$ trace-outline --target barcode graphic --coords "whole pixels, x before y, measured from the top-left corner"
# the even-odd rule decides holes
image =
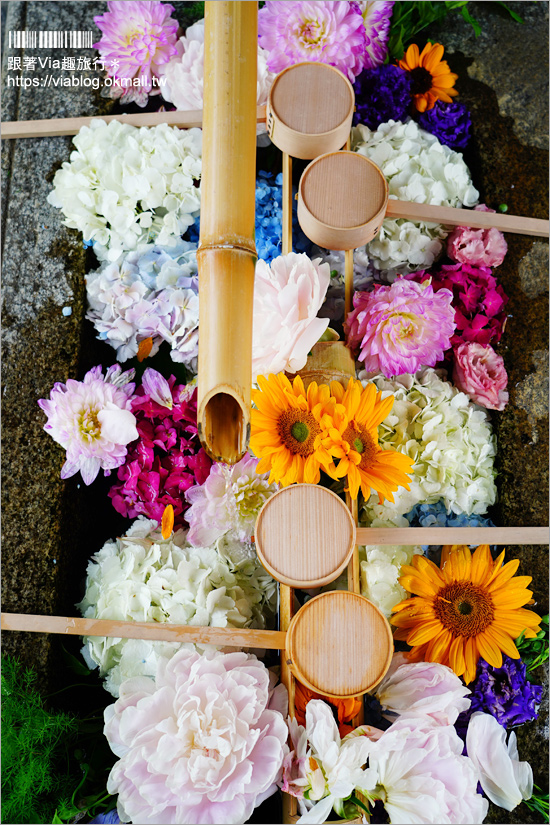
[[[39,48],[51,49],[62,48],[92,48],[93,38],[93,31],[9,31],[9,47],[26,49]]]

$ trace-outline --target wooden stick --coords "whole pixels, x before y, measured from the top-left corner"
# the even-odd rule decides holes
[[[347,569],[348,573],[348,590],[355,593],[360,593],[360,573],[359,552],[358,545],[356,544]],[[356,525],[358,521],[358,508],[357,499],[352,499],[348,492],[346,494],[346,503]]]
[[[541,237],[548,237],[550,229],[550,221],[497,213],[486,212],[402,201],[390,198],[387,205],[386,218],[405,218],[416,221],[423,221],[455,226],[466,226],[476,228],[487,228],[494,227],[503,232],[531,235]]]
[[[283,584],[279,584],[279,624],[280,632],[285,632],[285,637],[293,615],[293,607],[294,593],[293,589]],[[288,694],[289,710],[290,717],[294,718],[295,712],[295,679],[287,663],[286,651],[282,648],[280,657],[281,671],[280,677],[282,683],[286,686]],[[282,799],[283,813],[283,822],[288,823],[292,821],[291,817],[296,817],[297,811],[296,799],[289,794],[283,793]],[[284,196],[283,198],[283,209],[284,207]]]
[[[76,135],[83,126],[89,126],[92,120],[100,119],[108,123],[114,120],[125,122],[137,127],[148,126],[153,126],[163,123],[181,128],[202,127],[203,119],[203,110],[189,110],[185,111],[158,112],[129,114],[123,113],[115,115],[87,117],[78,117],[22,121],[9,121],[1,123],[1,138],[6,139],[31,138],[53,136]],[[258,106],[256,112],[257,123],[266,123],[266,106]]]
[[[7,630],[89,636],[102,636],[120,638],[133,638],[160,641],[197,643],[242,648],[284,649],[286,642],[286,632],[239,628],[201,627],[159,623],[153,623],[90,619],[73,617],[33,615],[29,614],[1,613],[1,630]]]
[[[357,528],[357,541],[359,545],[436,545],[453,544],[476,545],[482,544],[515,545],[549,545],[549,527],[472,527],[466,528],[444,527],[436,527],[416,528]]]
[[[282,194],[282,255],[289,254],[292,250],[292,212],[293,208],[292,189],[292,157],[286,153],[283,153],[282,160],[283,185]]]
[[[353,262],[353,249],[345,250],[345,319],[352,309],[353,293],[354,265]]]

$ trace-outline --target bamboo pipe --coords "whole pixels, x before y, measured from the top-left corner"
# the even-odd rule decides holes
[[[246,451],[250,434],[250,416],[253,297],[256,252],[254,240],[255,196],[257,39],[257,2],[207,0],[205,7],[203,146],[200,241],[197,257],[199,276],[199,316],[200,336],[198,378],[198,434],[203,447],[214,460],[235,464]]]

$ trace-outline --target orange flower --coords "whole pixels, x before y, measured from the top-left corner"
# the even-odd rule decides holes
[[[353,728],[345,723],[350,722],[358,713],[362,704],[362,700],[356,697],[352,697],[340,699],[329,699],[324,696],[314,692],[302,684],[297,680],[295,680],[295,718],[300,725],[305,726],[305,713],[308,702],[314,699],[321,699],[337,710],[337,714],[339,726],[339,731],[341,738],[348,734]]]
[[[403,69],[410,72],[413,82],[411,91],[417,111],[423,112],[434,107],[437,98],[449,104],[457,93],[453,87],[458,76],[450,71],[447,62],[441,60],[445,48],[440,44],[433,44],[427,43],[421,54],[417,45],[413,44],[408,48],[403,59],[397,64]]]
[[[532,611],[522,608],[531,601],[532,591],[525,589],[532,579],[526,576],[513,578],[520,562],[516,558],[503,566],[504,550],[494,562],[488,545],[480,545],[472,555],[468,547],[452,545],[443,548],[440,568],[421,555],[414,555],[411,565],[404,565],[399,582],[406,590],[417,595],[400,603],[393,608],[394,615],[390,621],[399,629],[394,634],[396,639],[404,640],[413,647],[408,657],[413,661],[434,661],[448,666],[468,684],[475,678],[478,660],[480,656],[492,666],[498,668],[502,666],[502,652],[513,658],[520,658],[514,640],[524,631],[527,639],[535,637],[542,619]]]

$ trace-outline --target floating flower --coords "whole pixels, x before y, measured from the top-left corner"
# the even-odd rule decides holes
[[[367,69],[376,67],[383,63],[387,54],[391,18],[394,4],[393,0],[359,0],[358,5],[362,13],[366,35]]]
[[[520,564],[517,559],[503,565],[504,551],[493,562],[488,545],[480,545],[473,554],[466,546],[444,547],[440,569],[422,555],[413,557],[411,565],[403,568],[400,580],[403,587],[416,596],[396,605],[391,622],[398,628],[394,638],[405,640],[413,649],[408,657],[414,660],[436,661],[449,666],[469,684],[475,677],[479,656],[495,667],[502,667],[502,651],[513,658],[520,658],[514,640],[524,631],[527,638],[535,637],[542,619],[533,612],[522,608],[531,600],[532,592],[524,588],[531,582],[531,577],[512,578]]]
[[[252,362],[252,377],[285,371],[295,373],[305,366],[308,353],[328,327],[328,319],[317,318],[317,314],[324,300],[330,279],[330,272],[327,264],[321,264],[318,259],[311,261],[306,254],[291,253],[275,258],[269,266],[262,260],[257,261],[255,277],[254,296]]]
[[[446,103],[436,99],[435,105],[421,114],[418,118],[418,122],[421,128],[436,136],[441,143],[448,146],[455,151],[466,148],[471,137],[471,130],[472,126],[470,113],[464,105],[457,102]]]
[[[270,709],[270,673],[256,657],[242,652],[227,653],[209,652],[202,655],[188,650],[181,650],[168,661],[161,660],[154,680],[142,677],[127,680],[121,687],[120,699],[105,710],[105,734],[112,750],[119,758],[111,770],[107,784],[108,793],[118,793],[118,812],[122,820],[135,822],[190,823],[201,824],[247,822],[254,808],[275,791],[287,749],[288,729],[280,712]]]
[[[225,538],[196,550],[187,544],[185,532],[180,528],[165,540],[157,523],[140,517],[122,537],[106,543],[88,564],[85,596],[78,606],[85,618],[148,622],[166,622],[185,625],[227,627],[265,627],[267,618],[274,615],[276,604],[276,583],[261,566],[255,556],[246,553],[238,542]],[[84,638],[83,656],[92,668],[99,666],[99,675],[105,678],[105,687],[113,696],[118,696],[121,683],[129,677],[155,676],[160,656],[169,658],[183,647],[194,648],[192,644],[107,637],[92,636]]]
[[[106,475],[124,463],[127,453],[127,445],[139,437],[131,400],[135,385],[130,381],[134,376],[134,369],[122,373],[120,365],[109,367],[104,377],[101,365],[87,372],[82,382],[70,379],[64,384],[59,382],[55,384],[49,399],[39,399],[38,404],[49,418],[44,428],[66,451],[66,460],[61,471],[61,478],[66,479],[80,472],[85,484],[90,486],[102,468]]]
[[[413,83],[411,91],[417,111],[423,112],[433,107],[438,99],[448,103],[452,103],[452,99],[458,92],[453,88],[458,76],[450,71],[447,62],[442,60],[444,48],[441,44],[428,43],[420,54],[417,44],[410,44],[403,58],[398,64],[401,68],[411,73]]]
[[[354,309],[347,318],[345,326],[348,344],[353,351],[360,348],[358,359],[363,362],[367,372],[381,372],[388,377],[415,372],[422,366],[434,366],[450,346],[450,342],[455,326],[451,291],[439,290],[436,294],[427,282],[410,289],[411,281],[399,279],[390,286],[375,285],[373,292],[355,292],[353,299]]]
[[[533,776],[531,767],[528,762],[520,762],[515,732],[510,732],[506,745],[506,731],[493,716],[477,712],[471,716],[466,737],[467,751],[479,774],[479,780],[484,792],[492,802],[508,811],[512,810],[525,799],[530,799],[533,792]]]
[[[326,468],[333,461],[321,442],[324,430],[322,416],[331,402],[329,386],[311,382],[306,393],[301,377],[297,376],[292,383],[282,374],[267,377],[258,376],[259,390],[252,390],[252,400],[256,408],[252,410],[250,450],[261,459],[256,469],[257,473],[270,472],[269,483],[276,482],[284,486],[295,482],[318,483],[320,479],[320,467]]]
[[[271,72],[278,73],[287,67],[304,61],[325,63],[335,66],[352,81],[367,66],[370,59],[367,49],[367,36],[361,12],[346,0],[336,0],[329,2],[322,0],[304,0],[282,4],[273,0],[268,0],[258,13],[259,45],[268,52],[267,64]]]
[[[134,102],[143,108],[146,104],[148,96],[160,94],[160,84],[155,82],[154,78],[158,79],[160,67],[168,62],[176,53],[178,22],[169,16],[175,10],[172,5],[158,1],[146,2],[112,0],[107,4],[109,11],[103,15],[94,17],[94,21],[102,33],[101,40],[92,46],[99,50],[100,58],[105,65],[107,76],[113,79],[109,89],[109,95],[124,104]]]
[[[508,378],[503,358],[495,352],[491,345],[483,345],[473,342],[466,342],[458,345],[454,350],[453,373],[453,380],[456,386],[465,393],[476,403],[489,409],[503,410],[509,399],[509,395],[506,389]]]
[[[389,447],[409,456],[414,462],[409,492],[402,487],[396,492],[394,505],[387,501],[380,505],[376,496],[371,496],[364,512],[368,524],[379,526],[389,523],[406,526],[401,518],[417,504],[434,504],[441,500],[448,513],[472,515],[485,513],[496,500],[495,470],[496,441],[486,412],[472,404],[467,396],[441,377],[442,373],[427,367],[415,375],[404,375],[391,380],[380,376],[368,377],[384,395],[393,394],[394,402],[391,412],[379,425],[379,440],[382,447]],[[367,381],[367,373],[360,373],[360,378]]]
[[[371,601],[389,618],[393,607],[409,595],[399,583],[402,564],[410,564],[414,554],[423,552],[419,545],[412,546],[382,545],[384,546],[368,546],[360,549],[360,570],[361,594]]]
[[[530,682],[527,676],[525,663],[520,659],[514,659],[504,656],[502,667],[496,669],[481,658],[478,664],[476,677],[471,686],[471,712],[480,711],[490,714],[505,728],[523,724],[537,718],[537,708],[542,698],[543,688]]]
[[[350,379],[346,391],[339,382],[331,382],[331,391],[338,404],[332,414],[332,424],[322,443],[332,457],[338,459],[338,465],[328,468],[329,474],[338,479],[346,476],[351,497],[356,499],[360,488],[366,500],[370,496],[371,486],[378,494],[381,502],[386,498],[393,502],[392,493],[401,486],[408,487],[413,460],[391,449],[382,449],[378,442],[378,426],[391,410],[394,400],[390,395],[383,400],[373,384],[368,384],[364,389],[360,381]]]
[[[451,260],[464,264],[482,267],[495,267],[500,265],[503,261],[507,252],[507,243],[503,234],[494,227],[479,229],[468,227],[456,227],[447,238],[447,253]],[[475,211],[491,212],[495,211],[482,204],[475,206]]]
[[[182,525],[188,505],[183,495],[189,488],[203,483],[208,476],[211,461],[200,445],[197,429],[196,389],[177,384],[174,375],[168,381],[155,370],[147,369],[143,386],[138,388],[132,403],[132,410],[136,417],[139,440],[130,450],[123,465],[117,470],[118,482],[111,487],[109,494],[116,510],[126,517],[133,518],[139,515],[145,515],[160,522],[165,508],[169,504],[173,505],[176,526]]]
[[[214,464],[207,479],[202,485],[192,487],[184,494],[191,506],[186,513],[186,519],[190,526],[187,538],[191,545],[206,546],[211,544],[226,533],[242,541],[250,540],[253,534],[257,516],[265,501],[278,489],[277,485],[268,483],[268,474],[259,474],[255,471],[259,460],[247,453],[239,462],[231,466],[221,463]]]
[[[364,70],[356,79],[354,85],[356,100],[356,108],[353,121],[354,125],[363,124],[372,130],[376,130],[380,124],[390,120],[399,121],[406,119],[411,102],[410,91],[412,82],[409,73],[392,64],[386,64],[373,69]]]

